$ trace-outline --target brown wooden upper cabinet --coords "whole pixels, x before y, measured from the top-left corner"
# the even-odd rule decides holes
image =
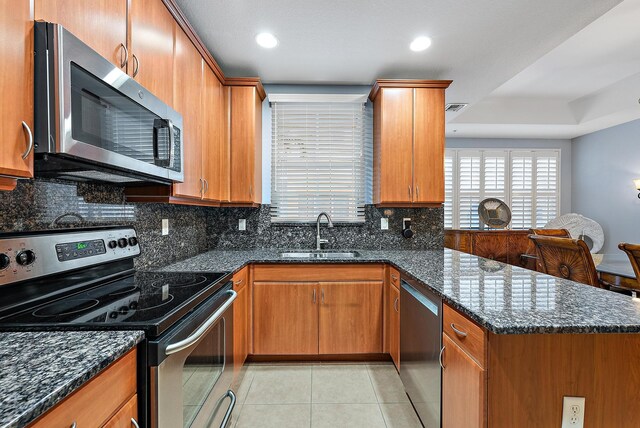
[[[3,138],[0,153],[0,176],[29,178],[33,176],[33,42],[33,1],[25,0],[16,1],[2,0],[0,4],[0,61],[0,88],[5,100],[0,106],[0,132]],[[16,181],[9,178],[0,178],[0,190],[12,190],[15,186]]]
[[[230,202],[239,205],[247,205],[260,204],[262,200],[262,103],[265,95],[260,92],[256,86],[241,86],[232,84],[230,91],[230,146],[231,150],[230,165]]]
[[[161,0],[130,0],[129,14],[131,23],[131,36],[128,49],[129,53],[129,59],[127,67],[128,74],[135,78],[139,83],[167,104],[173,105],[173,79],[174,57],[174,42],[176,27],[173,17]]]
[[[444,202],[444,157],[445,137],[444,133],[445,119],[445,90],[452,81],[414,80],[378,80],[370,93],[370,98],[374,104],[374,191],[373,202],[380,206],[438,206]]]
[[[129,52],[127,46],[127,6],[128,0],[35,0],[35,19],[61,24],[69,31],[115,65],[125,71],[129,60]]]

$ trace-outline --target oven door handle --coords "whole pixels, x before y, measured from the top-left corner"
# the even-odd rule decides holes
[[[198,342],[219,319],[226,310],[233,302],[237,298],[237,294],[234,290],[229,290],[224,294],[229,294],[230,296],[220,308],[214,312],[212,316],[205,321],[193,334],[182,340],[167,346],[165,352],[167,356],[174,354],[188,348]]]
[[[229,389],[223,398],[229,397],[231,401],[226,413],[220,426],[222,428],[226,428],[236,404],[236,397],[235,393],[231,390],[230,391]]]

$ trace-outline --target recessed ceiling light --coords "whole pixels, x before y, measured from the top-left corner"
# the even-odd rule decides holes
[[[273,48],[277,46],[278,45],[278,41],[277,39],[273,34],[269,33],[261,33],[256,36],[256,41],[261,47],[268,48]]]
[[[410,47],[411,50],[417,52],[425,50],[431,45],[431,40],[430,38],[425,36],[421,36],[416,38],[411,42]]]

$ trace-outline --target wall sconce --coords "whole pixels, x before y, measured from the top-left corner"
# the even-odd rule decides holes
[[[638,198],[640,198],[640,179],[634,179],[633,181],[636,188],[639,192],[638,194]]]

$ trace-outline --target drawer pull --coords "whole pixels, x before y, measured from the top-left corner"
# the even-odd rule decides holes
[[[22,125],[23,129],[27,132],[28,137],[28,142],[26,151],[21,156],[23,160],[27,158],[32,150],[34,145],[33,135],[31,130],[27,123],[23,121],[22,120]]]
[[[443,363],[443,356],[445,348],[445,346],[443,346],[439,354],[438,360],[440,365],[443,370],[445,369],[445,367]]]
[[[131,426],[134,428],[140,428],[140,427],[136,420],[134,419],[136,418],[131,418]]]
[[[313,298],[312,296],[313,304],[317,303],[316,302],[316,290],[314,287],[313,292]]]
[[[465,332],[460,330],[457,328],[456,327],[454,323],[451,323],[450,325],[453,330],[456,334],[457,335],[463,338],[466,337],[467,337],[468,333]]]
[[[394,302],[394,308],[396,312],[399,312],[398,306],[399,300],[397,297]]]
[[[235,282],[236,285],[240,285],[243,281],[243,279],[240,279]]]
[[[397,281],[398,279],[398,278],[395,274],[391,274],[391,277],[393,281]]]

